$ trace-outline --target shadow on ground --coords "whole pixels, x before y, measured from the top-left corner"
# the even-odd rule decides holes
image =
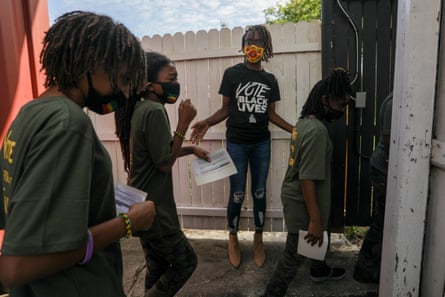
[[[223,231],[186,230],[185,232],[198,256],[198,267],[189,280],[176,296],[181,297],[253,297],[260,296],[263,291],[284,248],[286,233],[265,233],[264,238],[267,260],[263,268],[258,268],[253,261],[253,233],[245,231],[239,234],[242,256],[241,266],[237,269],[233,268],[229,263],[227,257],[227,233]],[[327,257],[328,263],[333,266],[344,267],[347,271],[346,277],[339,281],[329,281],[321,283],[313,283],[308,277],[310,261],[306,261],[299,270],[288,291],[287,297],[376,297],[378,286],[374,284],[364,284],[354,281],[352,277],[353,268],[358,251],[358,247],[349,243],[342,235],[334,234],[331,237],[331,249]],[[144,297],[145,262],[138,238],[132,238],[122,241],[122,247],[124,258],[124,284],[128,297]]]

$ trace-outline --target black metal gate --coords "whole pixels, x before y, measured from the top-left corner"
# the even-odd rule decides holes
[[[323,77],[334,67],[342,67],[348,69],[351,74],[353,90],[356,94],[356,100],[349,106],[345,119],[328,127],[334,143],[332,203],[331,225],[335,228],[351,225],[368,225],[372,214],[372,188],[370,184],[368,171],[369,159],[378,139],[377,117],[381,102],[392,89],[393,84],[397,5],[397,0],[322,0],[322,57]]]

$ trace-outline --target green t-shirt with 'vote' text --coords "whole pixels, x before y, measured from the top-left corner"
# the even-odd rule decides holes
[[[2,211],[0,215],[0,222],[6,230],[2,250],[3,255],[19,256],[37,255],[75,250],[87,243],[87,228],[109,220],[116,216],[112,170],[109,155],[97,136],[89,118],[78,104],[65,97],[49,97],[31,101],[23,107],[7,132],[2,147],[0,162],[2,173]],[[77,265],[28,284],[10,290],[10,297],[20,296],[27,297],[39,296],[44,297],[88,297],[107,296],[120,297],[125,296],[122,284],[122,258],[119,244],[115,243],[100,251],[94,253],[90,262],[85,265]]]

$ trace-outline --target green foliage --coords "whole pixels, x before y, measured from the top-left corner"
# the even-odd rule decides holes
[[[305,21],[309,21],[321,18],[321,0],[291,0],[282,5],[277,3],[276,7],[269,7],[263,11],[265,15],[267,25],[268,24],[279,23],[292,22]]]
[[[366,233],[369,228],[370,227],[350,226],[345,226],[344,234],[345,236],[351,243],[356,244],[360,242],[364,239]]]

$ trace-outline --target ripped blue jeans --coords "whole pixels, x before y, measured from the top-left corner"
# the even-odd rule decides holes
[[[237,169],[238,173],[234,175],[230,176],[230,195],[227,210],[228,229],[231,234],[236,233],[238,230],[242,205],[245,197],[246,187],[246,183],[248,167],[250,167],[251,179],[251,193],[254,207],[253,210],[254,214],[255,230],[260,232],[263,230],[266,208],[266,183],[269,171],[271,144],[270,138],[257,144],[238,144],[227,142],[227,150],[233,161]]]

